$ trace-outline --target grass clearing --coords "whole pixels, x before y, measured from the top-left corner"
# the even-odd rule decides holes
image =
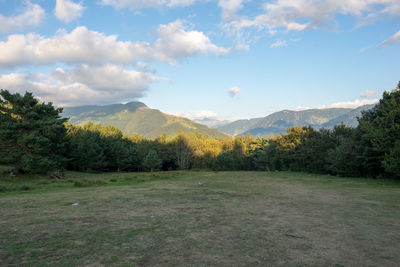
[[[97,174],[67,173],[68,179],[59,181],[42,177],[16,177],[9,179],[7,175],[0,176],[0,187],[19,188],[25,184],[30,190],[8,190],[0,195],[0,265],[198,265],[257,265],[396,266],[400,259],[400,183],[392,181],[332,177],[323,175],[283,172],[190,172],[143,173],[108,173]]]

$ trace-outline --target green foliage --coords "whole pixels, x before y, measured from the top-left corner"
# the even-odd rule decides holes
[[[382,163],[384,168],[386,172],[394,176],[395,177],[400,178],[400,140],[396,140],[394,147],[389,149],[389,151],[385,154],[384,159]]]
[[[233,170],[234,168],[234,158],[231,153],[230,153],[226,151],[216,157],[213,163],[213,170],[220,171],[224,171]]]
[[[193,155],[193,145],[191,141],[192,141],[186,133],[182,132],[181,131],[176,137],[174,141],[174,145],[176,156],[176,162],[179,169],[188,169],[190,168]]]
[[[134,170],[136,161],[136,149],[132,142],[123,136],[122,132],[113,126],[108,126],[94,125],[93,123],[89,123],[81,127],[70,125],[68,127],[68,148],[69,168],[73,170],[86,171],[111,171]]]
[[[234,168],[238,170],[243,169],[245,165],[244,164],[244,158],[246,149],[245,146],[244,142],[244,138],[240,136],[236,136],[233,141],[232,155],[234,163]]]
[[[64,140],[66,132],[64,123],[68,120],[59,116],[63,109],[55,109],[51,103],[41,103],[33,97],[32,93],[26,92],[23,96],[18,93],[12,94],[6,90],[0,90],[0,157],[3,162],[12,164],[17,172],[44,173],[58,169],[62,169],[65,164],[65,159],[63,155],[65,151],[65,144]]]
[[[162,166],[162,162],[159,158],[156,150],[150,150],[144,160],[143,165],[146,169],[151,171],[151,172],[160,170]]]
[[[333,141],[333,146],[327,151],[326,160],[326,170],[331,173],[336,175],[347,176],[361,176],[361,163],[358,149],[359,143],[356,135],[356,131],[354,128],[350,128],[344,125],[339,125],[334,128],[331,134],[331,141]]]
[[[363,112],[357,128],[351,128],[341,124],[331,129],[323,129],[316,130],[311,127],[289,127],[286,133],[276,137],[254,139],[251,135],[220,138],[215,138],[210,135],[182,130],[175,137],[168,137],[167,133],[157,136],[153,141],[135,133],[128,138],[116,127],[90,123],[80,126],[68,125],[66,132],[63,119],[58,118],[59,110],[55,109],[49,104],[40,104],[28,93],[24,96],[10,94],[6,91],[2,91],[0,110],[0,147],[1,161],[17,166],[21,170],[35,172],[51,169],[64,164],[66,156],[68,169],[82,171],[127,171],[191,169],[238,170],[285,170],[311,172],[347,176],[387,176],[399,178],[400,168],[400,87],[390,92],[385,92],[378,105],[371,110]],[[133,105],[134,113],[143,110]]]
[[[372,109],[363,113],[363,117],[359,119],[359,124],[358,128],[360,139],[360,150],[363,163],[363,167],[366,171],[366,175],[371,176],[376,176],[384,172],[392,173],[395,168],[396,164],[393,158],[397,153],[396,143],[400,141],[400,90],[398,88],[390,92],[384,92],[382,98],[376,106]]]

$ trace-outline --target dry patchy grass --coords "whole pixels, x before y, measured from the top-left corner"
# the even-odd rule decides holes
[[[283,172],[275,173],[251,172],[177,172],[179,173],[138,174],[134,177],[147,182],[139,183],[120,182],[133,174],[119,174],[114,176],[115,182],[109,182],[112,174],[100,174],[100,178],[94,175],[93,179],[108,179],[107,186],[101,186],[78,188],[74,186],[58,189],[0,194],[0,265],[140,265],[218,265],[303,266],[396,266],[400,260],[400,187],[396,182],[361,179],[348,179],[325,176]]]

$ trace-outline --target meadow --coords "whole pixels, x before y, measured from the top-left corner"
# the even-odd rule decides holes
[[[396,266],[400,261],[400,187],[399,181],[358,178],[341,178],[332,176],[289,172],[218,172],[193,170],[149,173],[89,173],[67,172],[66,179],[59,180],[43,176],[22,176],[12,177],[5,173],[0,175],[0,265],[37,266],[50,265],[54,266],[87,265],[91,266],[112,265],[135,265],[139,266],[160,265],[185,265],[320,266]]]

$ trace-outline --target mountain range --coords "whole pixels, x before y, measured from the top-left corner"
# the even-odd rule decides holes
[[[148,138],[154,138],[164,133],[168,136],[174,136],[181,130],[188,132],[199,132],[214,137],[223,137],[250,134],[257,137],[259,136],[264,137],[285,133],[286,129],[293,126],[311,126],[316,129],[323,128],[331,129],[336,125],[342,124],[353,127],[356,127],[358,123],[357,118],[361,116],[361,112],[370,109],[375,105],[366,105],[354,109],[343,108],[312,109],[297,111],[285,110],[273,113],[265,117],[233,121],[234,122],[216,120],[207,118],[195,121],[185,118],[167,114],[155,109],[151,109],[143,103],[139,102],[130,102],[125,104],[116,104],[100,106],[92,105],[87,106],[69,107],[64,108],[62,116],[70,118],[69,122],[80,125],[90,121],[94,123],[99,123],[103,125],[112,125],[122,130],[125,135],[131,135],[135,133]]]
[[[276,112],[265,117],[234,121],[230,123],[221,125],[214,127],[232,135],[245,135],[248,133],[254,136],[260,136],[265,137],[285,133],[287,128],[294,126],[311,126],[316,129],[323,128],[331,129],[336,125],[343,124],[352,127],[356,127],[358,124],[357,117],[361,117],[361,112],[372,108],[375,105],[365,105],[354,109],[344,108],[310,109],[299,111],[284,110],[282,111]]]
[[[168,136],[173,136],[183,129],[186,132],[199,132],[214,137],[226,137],[230,135],[217,129],[208,128],[207,126],[195,122],[186,118],[166,114],[158,110],[147,107],[144,103],[138,102],[130,102],[125,104],[116,104],[100,106],[93,105],[73,107],[65,107],[61,115],[64,117],[70,117],[69,122],[80,125],[90,121],[96,124],[111,125],[120,129],[124,134],[129,136],[135,133],[148,138],[154,138],[164,133]]]

